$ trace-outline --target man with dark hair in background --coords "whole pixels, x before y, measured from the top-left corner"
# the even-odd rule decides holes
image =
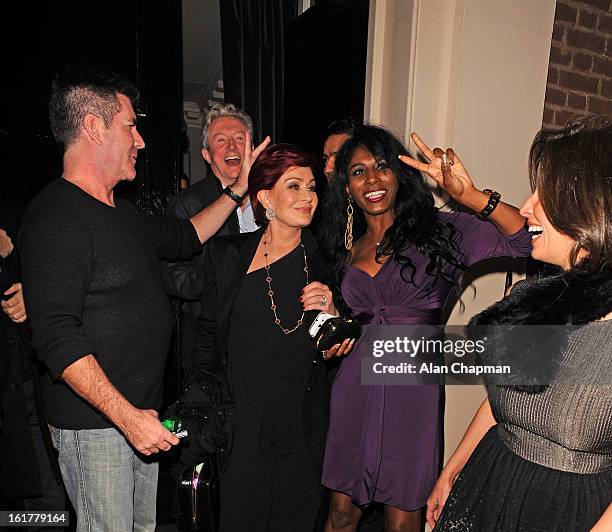
[[[102,68],[79,64],[65,68],[54,79],[50,104],[50,119],[53,133],[63,152],[63,176],[49,184],[32,202],[25,215],[20,239],[25,297],[32,328],[34,348],[49,371],[43,382],[43,399],[66,488],[77,513],[77,530],[154,530],[158,464],[149,456],[179,443],[179,439],[160,423],[156,410],[160,406],[162,380],[172,329],[169,305],[158,259],[187,259],[199,251],[202,243],[217,231],[216,219],[229,215],[236,203],[229,197],[187,220],[168,220],[146,215],[126,200],[114,197],[113,188],[121,181],[135,179],[137,153],[145,144],[137,129],[133,104],[138,96],[133,85],[123,77]],[[230,192],[239,198],[246,193],[246,183],[251,157]]]
[[[324,172],[328,181],[332,180],[336,157],[342,146],[352,136],[355,129],[355,122],[351,117],[334,121],[328,126],[327,133],[327,137],[324,144],[323,151],[323,156]]]

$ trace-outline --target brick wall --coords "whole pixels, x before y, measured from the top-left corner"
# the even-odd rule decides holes
[[[552,38],[543,123],[547,127],[561,127],[571,118],[577,115],[596,114],[612,115],[612,0],[557,0],[554,26]]]

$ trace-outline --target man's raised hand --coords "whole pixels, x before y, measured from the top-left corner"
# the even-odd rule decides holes
[[[238,189],[233,191],[239,195],[244,195],[248,187],[248,178],[250,171],[252,165],[261,153],[269,144],[271,139],[268,135],[256,148],[252,148],[250,131],[246,131],[246,135],[244,157],[243,155],[240,173],[235,183],[232,187],[232,190],[234,186]]]

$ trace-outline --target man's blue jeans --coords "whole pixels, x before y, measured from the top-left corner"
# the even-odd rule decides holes
[[[51,426],[53,443],[59,454],[59,463],[66,489],[77,514],[77,532],[86,532],[123,531],[154,532],[155,522],[158,464],[139,455],[129,444],[123,435],[114,428],[78,430],[57,429]]]

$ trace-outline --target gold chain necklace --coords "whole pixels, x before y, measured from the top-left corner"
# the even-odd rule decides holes
[[[267,230],[264,234],[264,242],[263,240],[264,248],[265,267],[267,275],[266,280],[268,286],[268,293],[271,303],[271,309],[273,312],[275,322],[283,332],[286,335],[290,334],[296,330],[302,325],[305,311],[303,311],[295,326],[291,329],[283,327],[276,311],[277,307],[274,301],[274,292],[272,288],[272,278],[270,274],[270,266],[268,260],[268,234]],[[306,286],[309,281],[309,272],[306,253],[303,245],[300,241],[304,257],[304,270],[306,274]]]

